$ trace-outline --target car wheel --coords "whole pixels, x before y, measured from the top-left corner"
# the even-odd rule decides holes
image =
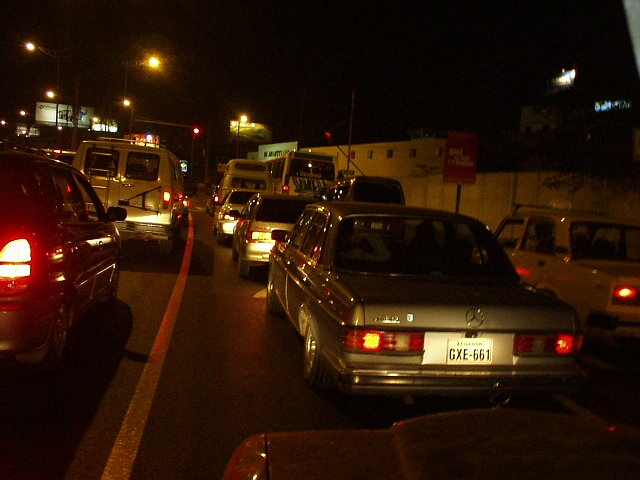
[[[107,291],[106,295],[103,301],[103,304],[108,307],[114,306],[117,301],[117,298],[119,283],[120,265],[115,265],[113,273]]]
[[[173,249],[173,239],[171,238],[169,239],[164,240],[159,240],[159,253],[163,255],[167,255],[171,253]]]
[[[232,245],[231,256],[231,257],[233,261],[237,261],[239,256],[238,252],[234,245]]]
[[[245,277],[249,277],[251,272],[251,267],[250,262],[243,258],[239,256],[238,257],[238,272],[239,276]]]
[[[71,314],[68,305],[62,304],[56,313],[47,346],[47,350],[43,361],[39,366],[40,369],[51,371],[57,370],[60,366],[64,359],[68,338],[71,319]]]
[[[224,244],[226,240],[226,236],[222,231],[218,229],[216,233],[216,239],[218,244]]]
[[[323,363],[318,351],[318,345],[312,327],[308,324],[304,336],[304,349],[303,376],[306,383],[313,388],[327,388],[332,384],[326,368]]]
[[[276,295],[273,282],[273,276],[271,267],[270,265],[268,273],[267,289],[266,298],[266,306],[267,312],[276,315],[283,315],[285,312],[283,307]]]

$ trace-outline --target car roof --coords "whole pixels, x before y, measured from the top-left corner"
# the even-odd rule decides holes
[[[550,217],[558,219],[567,219],[571,221],[579,220],[582,221],[590,221],[608,223],[617,223],[640,226],[640,222],[635,222],[629,219],[615,218],[592,212],[581,211],[577,211],[566,209],[558,209],[550,207],[530,207],[517,208],[509,217],[519,217],[542,216]]]
[[[255,198],[266,199],[283,200],[307,202],[313,202],[317,200],[317,198],[313,196],[309,195],[290,195],[274,193],[263,193],[259,192],[254,195]]]
[[[58,160],[53,158],[23,151],[15,150],[0,150],[0,165],[9,166],[13,169],[29,169],[36,163],[43,163],[59,165],[59,166],[73,170],[77,170],[67,163]]]
[[[390,177],[361,175],[345,179],[341,179],[334,182],[328,186],[334,186],[345,185],[350,184],[355,182],[376,183],[400,183],[399,180]]]
[[[342,201],[338,202],[326,201],[321,201],[311,204],[313,208],[321,209],[331,213],[332,215],[345,216],[358,214],[371,215],[412,216],[425,216],[447,220],[460,219],[482,223],[480,220],[468,216],[447,211],[414,206],[410,206],[398,204],[388,204],[369,202],[360,202]]]

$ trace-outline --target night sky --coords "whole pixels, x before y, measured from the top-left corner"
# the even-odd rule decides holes
[[[214,137],[225,138],[229,121],[245,113],[250,120],[271,126],[275,141],[299,140],[303,146],[323,143],[325,130],[331,130],[337,143],[346,142],[353,97],[353,143],[406,140],[410,129],[422,128],[440,130],[517,129],[520,106],[538,101],[545,92],[547,80],[563,68],[578,68],[577,87],[592,95],[624,94],[638,82],[621,0],[460,1],[329,1],[325,2],[261,1],[165,1],[151,0],[99,2],[62,0],[9,3],[2,8],[2,63],[0,115],[6,116],[19,108],[31,108],[45,89],[54,87],[58,80],[55,57],[28,54],[16,46],[29,39],[60,55],[60,90],[68,99],[78,93],[80,103],[104,112],[123,97],[125,63],[154,52],[165,62],[162,72],[149,72],[141,67],[129,68],[127,92],[136,102],[136,114],[163,121],[199,125]]]

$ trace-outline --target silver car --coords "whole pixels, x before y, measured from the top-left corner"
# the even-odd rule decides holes
[[[569,305],[523,284],[497,241],[484,224],[466,216],[414,207],[368,203],[326,202],[309,205],[290,233],[275,231],[272,235],[278,241],[270,254],[267,293],[267,311],[286,314],[304,341],[304,377],[311,387],[338,386],[342,391],[355,393],[416,395],[422,394],[510,396],[514,394],[539,392],[554,393],[576,390],[584,374],[575,360],[583,342],[576,313]]]
[[[240,276],[250,276],[253,267],[267,266],[269,261],[269,254],[275,242],[271,237],[272,230],[290,230],[306,206],[314,201],[314,197],[305,195],[264,194],[258,193],[248,201],[241,212],[234,232],[232,244],[232,259],[238,261],[238,272]]]
[[[213,234],[216,236],[217,242],[221,244],[230,239],[231,239],[239,215],[246,203],[257,191],[237,190],[230,190],[221,200],[214,213],[213,230]]]

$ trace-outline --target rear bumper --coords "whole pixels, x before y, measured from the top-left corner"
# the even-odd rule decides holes
[[[121,239],[124,241],[132,239],[136,239],[149,241],[168,240],[173,238],[176,228],[174,225],[158,224],[154,224],[138,222],[124,221],[126,222],[116,222],[116,226],[120,234]]]
[[[489,396],[508,396],[516,394],[563,394],[576,392],[582,384],[586,373],[576,364],[575,367],[558,372],[546,372],[537,370],[527,371],[483,371],[467,372],[371,370],[354,368],[341,370],[335,378],[340,390],[347,393],[366,394],[414,395]]]

